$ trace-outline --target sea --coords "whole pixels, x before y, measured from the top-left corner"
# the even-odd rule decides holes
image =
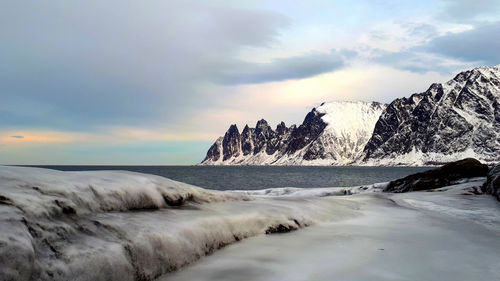
[[[252,190],[283,187],[313,188],[324,187],[346,187],[385,182],[404,177],[411,174],[431,169],[431,167],[365,167],[343,166],[98,166],[94,165],[84,166],[50,166],[30,166],[66,171],[120,170],[157,175],[209,189],[222,190]]]

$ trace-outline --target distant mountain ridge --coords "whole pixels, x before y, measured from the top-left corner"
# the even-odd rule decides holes
[[[330,102],[313,109],[308,113],[300,126],[293,125],[288,128],[283,121],[273,130],[264,119],[258,121],[254,129],[246,125],[241,134],[236,125],[231,125],[224,137],[220,137],[211,147],[202,163],[208,165],[348,165],[362,156],[363,149],[370,137],[376,122],[386,105],[375,102],[370,103],[362,102]]]
[[[240,134],[236,125],[232,125],[223,137],[219,138],[209,149],[201,165],[423,165],[443,163],[469,157],[473,157],[487,163],[500,162],[500,66],[494,67],[481,67],[459,73],[451,80],[443,84],[437,83],[431,85],[427,91],[395,100],[388,105],[372,102],[334,102],[324,103],[309,112],[300,126],[293,125],[288,127],[282,122],[273,130],[264,119],[257,122],[255,128],[251,128],[247,125]]]

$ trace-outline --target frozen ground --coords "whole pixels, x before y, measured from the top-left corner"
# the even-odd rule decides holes
[[[291,280],[440,280],[500,280],[500,206],[493,197],[485,195],[463,195],[468,188],[480,184],[482,180],[446,188],[443,192],[421,192],[398,194],[360,194],[346,197],[359,204],[361,215],[341,220],[316,225],[298,232],[268,236],[259,236],[228,247],[175,274],[164,276],[163,280],[220,280]]]
[[[306,189],[286,188],[247,192],[224,192],[212,191],[150,175],[126,172],[62,172],[43,169],[0,166],[0,280],[283,280],[498,280],[500,276],[500,208],[498,202],[489,195],[474,195],[474,188],[482,184],[481,179],[431,192],[392,194],[380,193],[383,184],[352,188]],[[271,233],[299,229],[285,234]]]

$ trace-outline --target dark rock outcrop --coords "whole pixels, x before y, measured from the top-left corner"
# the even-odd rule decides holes
[[[239,130],[235,124],[233,124],[226,133],[224,137],[222,142],[223,152],[223,160],[226,160],[232,157],[238,157],[241,150],[241,142]]]
[[[324,114],[320,113],[314,108],[305,118],[303,123],[298,128],[294,125],[287,127],[284,122],[279,123],[274,131],[265,120],[261,118],[253,129],[246,125],[240,135],[236,125],[231,125],[223,138],[219,138],[209,149],[205,158],[202,163],[211,163],[232,160],[242,155],[248,158],[255,155],[273,155],[278,153],[277,160],[280,156],[292,154],[305,147],[316,139],[323,131],[327,125],[321,118]],[[305,157],[314,158],[313,153],[306,153]],[[258,163],[245,163],[248,164],[260,164]],[[233,164],[238,164],[238,162],[234,162]]]
[[[397,192],[395,193],[434,189],[453,184],[457,180],[465,178],[484,177],[488,174],[488,166],[483,164],[477,160],[472,158],[468,158],[462,160],[446,164],[438,168],[423,172],[410,175],[404,178],[395,180],[390,182],[384,191],[389,192]]]
[[[205,161],[209,160],[209,159],[213,161],[218,161],[222,156],[222,142],[223,138],[221,137],[219,137],[214,144],[210,147],[204,160]]]
[[[487,180],[483,186],[482,189],[483,192],[490,194],[497,198],[498,201],[500,201],[500,165],[496,165],[490,169],[487,175]]]
[[[255,136],[254,137],[255,132],[255,128],[251,128],[247,125],[246,125],[243,130],[241,134],[241,146],[243,155],[245,156],[251,153],[253,153]],[[212,159],[216,161],[218,160],[216,159]],[[209,156],[207,153],[207,157]]]
[[[292,154],[299,150],[303,148],[308,144],[315,140],[321,133],[327,125],[321,118],[325,114],[319,113],[315,108],[307,114],[302,125],[292,132],[290,141],[287,150],[287,154]],[[314,155],[306,153],[303,159],[309,160],[313,159]]]
[[[267,234],[284,233],[290,232],[298,229],[298,226],[289,224],[288,225],[284,224],[280,224],[275,226],[270,226],[266,231],[265,233]]]

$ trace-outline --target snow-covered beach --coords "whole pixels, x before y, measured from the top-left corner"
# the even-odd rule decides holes
[[[395,193],[381,193],[384,183],[351,188],[327,188],[309,189],[283,188],[258,191],[213,191],[155,176],[140,173],[100,171],[86,172],[64,172],[45,169],[1,166],[0,171],[0,255],[2,280],[286,280],[457,280],[494,280],[499,278],[500,222],[500,206],[493,196],[474,194],[486,178],[477,178],[430,192]]]

